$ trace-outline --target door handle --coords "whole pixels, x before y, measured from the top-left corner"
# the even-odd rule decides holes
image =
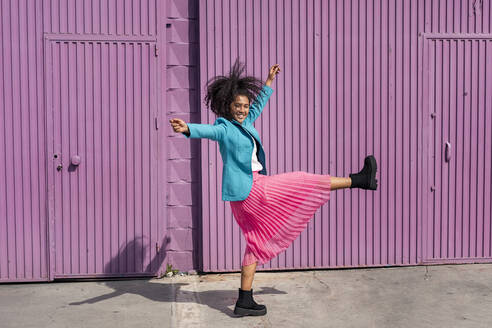
[[[445,161],[448,162],[451,160],[451,146],[450,142],[445,142]]]
[[[71,164],[75,166],[78,166],[80,164],[81,160],[81,159],[79,155],[73,155],[71,158]]]

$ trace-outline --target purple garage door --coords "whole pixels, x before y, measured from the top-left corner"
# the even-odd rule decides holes
[[[317,211],[307,227],[285,252],[258,269],[282,269],[416,264],[419,260],[417,215],[418,207],[417,161],[408,161],[409,157],[417,158],[417,113],[410,99],[417,98],[417,27],[400,25],[403,8],[395,2],[300,1],[226,1],[210,0],[200,2],[200,59],[202,100],[205,82],[214,75],[227,73],[237,56],[246,63],[248,73],[265,79],[270,65],[278,62],[283,69],[273,86],[275,91],[263,113],[255,123],[266,151],[268,175],[296,171],[343,176],[359,170],[365,154],[373,154],[378,158],[380,170],[380,187],[377,193],[347,190],[334,192],[329,202]],[[229,203],[221,201],[222,164],[216,143],[202,140],[203,267],[204,271],[222,271],[239,270],[245,242],[231,212]],[[213,123],[215,115],[203,109],[202,122]],[[414,78],[402,92],[402,79]],[[413,48],[403,47],[402,39]]]
[[[158,163],[156,119],[157,111],[157,62],[155,41],[125,41],[69,40],[64,40],[62,35],[54,35],[45,41],[46,71],[48,155],[50,277],[54,278],[73,277],[150,275],[155,272],[160,264],[157,254],[162,236],[158,235],[157,171]]]
[[[259,269],[265,269],[415,265],[425,262],[490,261],[490,192],[491,134],[484,128],[491,125],[490,102],[490,43],[487,36],[472,33],[492,33],[490,2],[478,3],[470,2],[461,6],[444,5],[437,1],[328,1],[314,0],[230,1],[208,0],[200,2],[200,67],[202,92],[208,78],[227,72],[237,56],[247,63],[248,72],[264,79],[269,65],[280,62],[283,70],[274,86],[275,92],[261,117],[256,122],[267,156],[269,175],[298,170],[344,176],[360,168],[362,158],[367,154],[375,154],[379,165],[379,189],[375,193],[347,190],[334,192],[330,201],[317,212],[306,229],[286,251]],[[221,160],[216,143],[204,140],[202,144],[203,266],[204,271],[238,271],[245,244],[239,229],[232,216],[229,204],[220,200]],[[457,33],[454,41],[423,41],[422,33]],[[438,106],[434,119],[423,105],[431,92]],[[431,86],[423,85],[430,80],[423,70],[424,64],[435,71],[440,80]],[[423,54],[423,44],[440,49],[432,63]],[[203,109],[202,122],[212,124],[216,116]],[[441,157],[449,141],[449,163]],[[467,41],[460,36],[480,37]],[[452,105],[460,107],[451,112]],[[451,94],[455,99],[444,99]]]
[[[492,136],[490,128],[492,124],[492,36],[452,36],[426,35],[424,49],[424,122],[431,122],[424,129],[424,140],[429,140],[424,149],[426,156],[425,162],[429,166],[424,170],[428,175],[424,185],[424,200],[428,202],[424,230],[424,262],[478,262],[491,260],[491,190]]]

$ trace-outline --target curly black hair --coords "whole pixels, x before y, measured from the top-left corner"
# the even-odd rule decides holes
[[[207,92],[205,98],[205,105],[212,110],[217,116],[232,120],[232,115],[230,112],[230,104],[235,100],[236,96],[240,95],[248,97],[250,104],[260,93],[263,86],[263,82],[255,77],[251,76],[240,77],[246,68],[237,58],[230,71],[228,76],[216,76],[210,79],[206,84]]]

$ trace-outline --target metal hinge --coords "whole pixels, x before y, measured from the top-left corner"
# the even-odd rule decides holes
[[[156,243],[156,253],[159,254],[160,248],[157,242]]]
[[[158,47],[159,46],[155,45],[155,55],[157,58],[158,54]]]
[[[159,118],[155,117],[155,129],[158,130],[158,119]]]

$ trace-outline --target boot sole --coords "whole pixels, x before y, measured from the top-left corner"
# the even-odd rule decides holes
[[[377,170],[377,163],[375,157],[371,155],[372,156],[368,156],[370,163],[371,169],[371,173],[369,190],[377,190],[378,182],[375,178]]]
[[[234,311],[234,315],[235,314],[239,316],[261,316],[266,314],[267,313],[266,308],[262,310],[247,309],[245,308],[235,307]]]

